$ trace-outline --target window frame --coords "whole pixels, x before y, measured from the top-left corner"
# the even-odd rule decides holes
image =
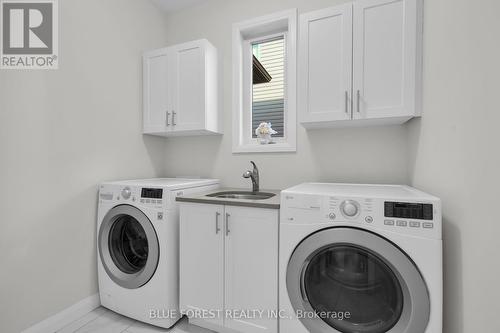
[[[297,52],[296,48],[297,40],[297,9],[293,9],[238,23],[233,25],[233,153],[278,152],[296,152],[296,132],[297,128],[296,117],[296,64]],[[252,96],[253,92],[252,69],[252,44],[269,40],[283,35],[285,45],[284,96],[284,138],[276,137],[273,144],[260,144],[257,139],[252,138],[252,112]]]

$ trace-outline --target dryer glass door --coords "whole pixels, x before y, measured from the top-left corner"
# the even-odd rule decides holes
[[[349,245],[333,245],[316,253],[304,270],[303,279],[303,287],[312,308],[319,312],[325,312],[324,322],[342,332],[363,332],[378,333],[385,332],[392,328],[398,320],[402,312],[403,298],[401,286],[396,276],[388,266],[374,254],[362,248]],[[326,315],[329,311],[333,313],[330,316]]]
[[[145,214],[137,208],[129,205],[119,205],[110,210],[106,215],[103,220],[100,227],[98,240],[99,252],[102,264],[108,275],[115,283],[125,288],[132,289],[139,288],[150,280],[154,273],[158,264],[159,256],[159,245],[156,233],[152,224]]]
[[[288,265],[287,276],[287,287],[291,301],[300,319],[311,332],[375,333],[392,332],[423,332],[427,324],[430,310],[427,289],[423,279],[411,260],[390,242],[369,232],[350,228],[332,228],[321,231],[306,238],[295,250]]]

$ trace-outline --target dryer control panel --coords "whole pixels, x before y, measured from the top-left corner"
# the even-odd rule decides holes
[[[391,218],[407,218],[423,220],[433,220],[433,205],[430,203],[399,202],[386,201],[384,203],[384,216]]]
[[[439,200],[435,201],[430,200],[402,201],[395,198],[371,198],[355,196],[342,196],[286,193],[282,194],[281,210],[282,223],[314,224],[321,223],[356,226],[371,229],[381,229],[424,237],[441,238],[441,206]]]

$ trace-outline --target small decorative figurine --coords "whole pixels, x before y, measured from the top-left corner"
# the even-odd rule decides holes
[[[268,144],[273,142],[272,139],[272,135],[277,134],[278,132],[272,129],[271,123],[269,122],[261,122],[257,128],[256,127],[255,133],[257,136],[259,140],[260,144]]]

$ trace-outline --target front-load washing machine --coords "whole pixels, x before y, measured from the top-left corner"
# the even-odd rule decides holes
[[[442,333],[442,268],[441,205],[439,199],[408,186],[306,183],[281,192],[279,288],[280,320],[280,333],[383,333]]]
[[[157,326],[167,328],[172,326],[179,318],[178,300],[179,296],[179,248],[179,222],[178,209],[175,199],[178,196],[213,190],[219,187],[219,181],[206,179],[171,179],[165,178],[111,182],[101,184],[99,188],[99,199],[97,228],[98,278],[100,299],[103,306],[128,317]]]

